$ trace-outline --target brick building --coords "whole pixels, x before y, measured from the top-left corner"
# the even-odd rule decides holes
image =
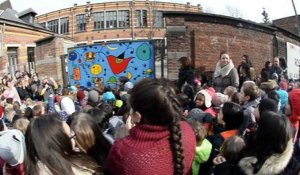
[[[228,50],[233,61],[236,67],[240,64],[242,55],[246,54],[249,55],[256,71],[257,75],[264,66],[265,61],[271,60],[275,56],[286,57],[286,41],[294,44],[300,46],[300,37],[284,29],[273,26],[268,26],[240,19],[225,16],[201,13],[202,14],[190,13],[166,12],[164,15],[166,23],[166,28],[167,32],[166,36],[167,40],[168,60],[167,68],[168,70],[168,78],[173,79],[177,79],[179,64],[177,60],[182,56],[191,56],[194,61],[195,68],[199,68],[204,67],[206,71],[214,71],[219,55],[222,50]]]
[[[38,16],[36,19],[42,26],[58,34],[63,34],[73,38],[77,45],[82,45],[100,43],[114,41],[121,41],[145,39],[163,39],[165,35],[165,25],[162,13],[166,11],[175,11],[202,12],[202,8],[200,5],[196,6],[192,6],[188,3],[186,4],[170,3],[151,1],[148,0],[144,1],[126,1],[90,4],[88,1],[86,5],[78,5],[76,4],[72,7],[55,11]]]
[[[34,21],[35,16],[37,13],[31,8],[23,11],[19,13],[12,9],[10,1],[4,1],[0,6],[0,70],[0,74],[9,73],[13,73],[17,70],[25,70],[29,72],[34,72],[36,67],[35,60],[35,51],[36,45],[35,41],[44,38],[53,34],[53,32],[46,30],[39,25]]]
[[[280,18],[282,19],[273,20],[273,24],[278,27],[282,28],[292,33],[297,34],[298,30],[297,32],[297,25],[296,16],[289,16],[291,17]],[[298,21],[299,19],[298,23],[300,23],[300,17],[298,14]]]

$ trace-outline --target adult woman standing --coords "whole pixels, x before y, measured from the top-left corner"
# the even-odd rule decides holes
[[[194,133],[190,126],[185,122],[179,122],[183,112],[181,109],[173,88],[165,80],[149,79],[144,79],[132,88],[129,101],[131,108],[131,121],[137,125],[131,129],[129,136],[118,140],[115,142],[109,154],[107,162],[108,166],[107,170],[111,174],[128,174],[133,175],[138,174],[149,175],[158,174],[167,175],[174,174],[178,175],[183,174],[190,174],[195,151],[196,142]]]
[[[239,78],[237,70],[234,66],[231,60],[227,51],[222,51],[220,54],[220,58],[216,66],[214,74],[213,83],[215,88],[217,92],[219,92],[223,93],[224,89],[228,86],[233,86],[237,88],[238,88],[239,84]]]
[[[181,57],[179,60],[179,61],[181,64],[181,66],[179,70],[178,81],[178,89],[181,91],[184,84],[186,83],[194,88],[194,80],[195,76],[194,69],[192,66],[192,62],[191,58],[187,57]]]

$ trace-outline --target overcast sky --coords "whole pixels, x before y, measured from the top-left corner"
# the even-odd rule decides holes
[[[262,9],[265,8],[269,16],[270,20],[272,20],[289,16],[293,16],[295,14],[293,8],[291,0],[189,0],[162,0],[165,2],[171,2],[184,3],[189,2],[193,5],[201,4],[205,12],[220,14],[229,15],[236,17],[241,17],[241,18],[258,22],[262,22]],[[10,0],[14,9],[20,12],[28,8],[32,8],[39,14],[41,14],[57,10],[59,9],[71,7],[75,2],[79,5],[84,5],[89,0]],[[300,0],[294,0],[295,4],[298,14],[300,14]],[[90,0],[91,3],[110,2],[116,0]],[[1,3],[5,0],[0,0]]]

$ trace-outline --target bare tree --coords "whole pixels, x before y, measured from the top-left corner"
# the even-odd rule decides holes
[[[227,5],[226,4],[225,9],[224,15],[226,15],[237,18],[242,18],[243,16],[242,12],[238,9],[236,7],[232,7],[232,6]]]

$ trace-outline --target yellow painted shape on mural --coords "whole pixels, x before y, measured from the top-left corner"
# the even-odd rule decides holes
[[[130,79],[132,78],[132,73],[130,72],[127,73],[127,78]]]
[[[91,66],[90,70],[93,75],[97,75],[101,73],[102,71],[102,66],[98,64],[95,64]]]
[[[108,45],[107,44],[107,48],[110,50],[114,50],[113,51],[118,49],[119,48],[114,48]]]

